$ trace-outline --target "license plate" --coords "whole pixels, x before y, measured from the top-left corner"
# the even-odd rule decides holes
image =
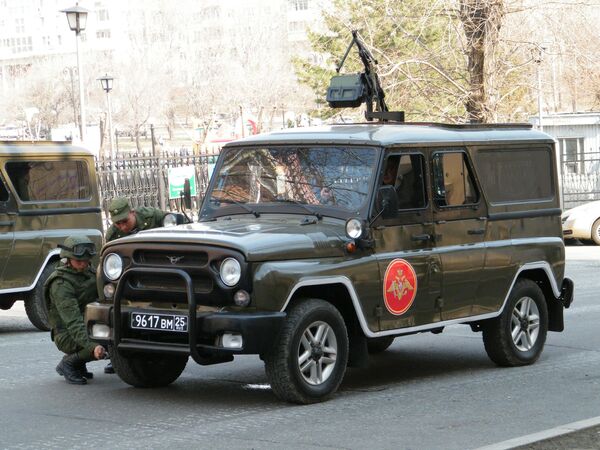
[[[164,331],[181,332],[188,332],[188,316],[184,315],[158,314],[138,313],[134,312],[130,314],[130,325],[132,329],[138,329]]]

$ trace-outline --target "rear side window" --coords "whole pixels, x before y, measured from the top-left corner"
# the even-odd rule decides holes
[[[540,148],[500,149],[486,149],[477,151],[476,161],[482,185],[491,203],[507,203],[519,201],[550,200],[554,198],[552,156],[550,148]]]
[[[456,151],[452,152],[436,153],[433,157],[433,166],[434,198],[436,206],[441,207],[449,207],[476,204],[479,200],[479,194],[477,190],[472,172],[469,166],[465,152]]]
[[[15,188],[20,199],[25,202],[42,201],[62,201],[86,199],[90,197],[90,184],[86,162],[74,160],[45,160],[47,161],[7,162],[5,168],[9,178]]]

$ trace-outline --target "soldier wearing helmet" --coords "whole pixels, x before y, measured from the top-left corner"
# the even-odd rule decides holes
[[[105,355],[105,349],[89,340],[83,319],[83,314],[86,305],[97,298],[97,289],[95,272],[90,266],[90,260],[96,253],[95,244],[85,236],[75,235],[67,238],[61,246],[59,244],[61,261],[56,270],[48,279],[44,285],[45,294],[48,304],[48,314],[51,327],[51,337],[58,349],[66,354],[55,369],[70,384],[86,384],[88,379],[92,378],[93,374],[87,371],[86,363],[95,359],[102,359]]]

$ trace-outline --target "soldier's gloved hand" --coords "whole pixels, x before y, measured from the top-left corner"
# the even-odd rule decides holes
[[[94,352],[93,352],[95,359],[99,360],[104,358],[106,352],[103,346],[99,345],[98,345],[94,348]]]

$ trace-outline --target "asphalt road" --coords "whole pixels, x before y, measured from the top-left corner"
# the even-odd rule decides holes
[[[448,327],[441,335],[424,334],[398,338],[387,352],[373,358],[368,369],[349,369],[338,394],[328,402],[306,406],[296,406],[279,402],[270,391],[261,361],[253,356],[237,358],[234,362],[215,366],[202,367],[190,362],[179,380],[167,388],[146,390],[129,387],[116,376],[102,373],[104,361],[89,364],[97,377],[86,386],[67,385],[53,370],[61,356],[50,341],[48,333],[37,332],[28,322],[20,304],[8,311],[0,311],[0,448],[84,448],[88,449],[137,448],[309,449],[313,448],[384,449],[475,449],[600,415],[600,334],[597,329],[600,318],[600,247],[567,247],[567,273],[576,283],[575,303],[565,314],[566,332],[549,334],[545,350],[537,364],[520,368],[498,368],[487,358],[480,336],[465,326]]]

